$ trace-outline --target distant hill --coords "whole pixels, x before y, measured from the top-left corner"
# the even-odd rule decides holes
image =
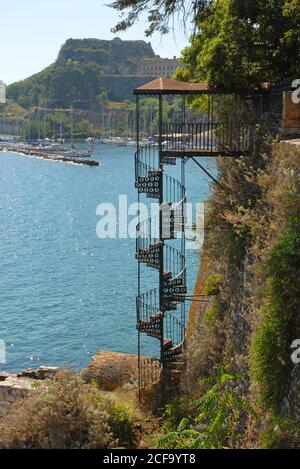
[[[62,47],[60,51],[56,62],[56,66],[65,66],[70,61],[76,61],[83,65],[94,63],[100,66],[100,73],[106,75],[106,74],[119,75],[135,74],[138,60],[145,57],[151,58],[155,57],[151,44],[141,40],[137,41],[124,41],[118,38],[111,40],[87,39],[69,39]]]
[[[47,97],[47,106],[68,108],[72,105],[76,108],[90,108],[97,105],[97,98],[103,91],[107,92],[109,99],[121,101],[125,99],[132,99],[132,89],[152,78],[151,76],[140,78],[136,75],[139,61],[144,58],[155,58],[155,54],[150,43],[141,40],[135,41],[126,41],[116,38],[112,40],[86,39],[69,39],[62,47],[55,62],[40,72],[24,80],[10,85],[7,90],[7,96],[15,101],[21,106],[27,108],[39,104],[39,100]]]

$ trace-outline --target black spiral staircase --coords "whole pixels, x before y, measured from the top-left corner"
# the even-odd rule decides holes
[[[198,301],[197,295],[187,295],[186,279],[185,241],[184,230],[186,193],[185,188],[185,164],[192,160],[216,185],[221,183],[197,160],[205,158],[244,158],[253,154],[256,147],[258,118],[263,117],[275,122],[281,119],[283,107],[282,92],[279,97],[268,89],[248,93],[242,90],[225,90],[221,87],[207,83],[188,83],[163,77],[158,78],[135,89],[137,150],[135,156],[135,185],[138,191],[138,202],[144,199],[154,199],[159,205],[158,214],[146,220],[139,219],[137,230],[136,257],[138,261],[138,294],[136,302],[139,358],[139,389],[150,387],[161,375],[161,370],[165,368],[176,371],[176,364],[181,361],[185,337],[185,301]],[[153,114],[150,132],[153,144],[140,145],[142,122],[145,133],[145,114],[141,113],[140,97],[149,97],[156,98],[158,103],[157,112]],[[147,335],[157,340],[160,346],[159,358],[144,357],[141,353],[141,335]],[[142,291],[142,278],[145,274],[145,266],[152,268],[158,277],[156,287],[146,291]],[[178,104],[181,100],[181,110],[164,115],[164,106],[169,107],[175,95]],[[195,99],[202,98],[200,107],[186,106]],[[167,174],[167,167],[170,174],[180,174],[177,179]],[[153,120],[154,116],[158,117],[155,126]],[[158,135],[151,135],[154,128]]]
[[[154,199],[159,203],[158,215],[139,222],[137,226],[136,251],[136,258],[139,264],[139,293],[136,299],[137,323],[138,334],[144,334],[157,340],[160,348],[159,359],[139,359],[140,371],[140,387],[145,388],[158,378],[157,371],[182,354],[185,335],[185,318],[186,272],[184,226],[184,205],[186,201],[186,196],[184,184],[184,165],[181,161],[181,181],[166,174],[165,165],[176,165],[176,158],[170,157],[162,157],[156,145],[148,145],[139,147],[135,155],[135,185],[139,194],[139,203],[142,196],[147,198]],[[141,268],[143,264],[157,271],[158,275],[158,286],[147,291],[141,293],[141,281],[142,273]],[[176,238],[177,242],[176,247],[171,244]]]

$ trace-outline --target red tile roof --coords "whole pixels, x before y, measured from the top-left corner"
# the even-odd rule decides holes
[[[179,94],[184,93],[188,94],[207,93],[216,89],[216,87],[205,82],[199,83],[190,83],[174,80],[164,77],[160,77],[152,81],[141,86],[134,90],[134,94],[175,94],[178,92]]]

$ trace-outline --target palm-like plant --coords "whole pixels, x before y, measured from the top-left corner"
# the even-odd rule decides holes
[[[228,373],[222,369],[214,377],[206,381],[207,384],[214,383],[210,389],[198,400],[193,402],[193,406],[196,412],[196,417],[192,418],[183,418],[175,430],[167,433],[158,440],[158,446],[166,448],[179,448],[204,449],[236,447],[240,432],[240,428],[247,413],[256,417],[255,411],[238,393],[238,382],[241,378],[241,375]]]

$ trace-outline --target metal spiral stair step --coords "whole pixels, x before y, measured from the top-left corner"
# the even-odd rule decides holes
[[[162,171],[159,169],[156,170],[152,169],[147,171],[147,175],[141,175],[137,174],[137,178],[135,182],[135,186],[138,190],[139,193],[145,193],[148,198],[159,198],[161,190],[162,182]]]
[[[160,259],[162,246],[162,242],[158,241],[156,244],[150,245],[146,248],[138,250],[136,254],[136,259],[140,261],[138,262],[144,263],[151,267],[153,267],[157,269],[159,269]]]
[[[172,339],[166,338],[163,341],[163,350],[164,352],[168,350],[173,347],[173,343]]]
[[[173,277],[171,272],[166,272],[163,277],[163,297],[164,303],[167,308],[170,306],[172,310],[176,309],[177,305],[185,301],[185,296],[187,289],[185,284],[183,278],[177,277],[179,278]]]
[[[137,325],[137,329],[141,332],[145,333],[149,336],[153,337],[154,338],[161,339],[161,323],[162,313],[158,310],[156,313],[150,316],[146,319],[140,320]]]
[[[172,277],[172,272],[168,271],[169,272],[164,272],[163,275],[163,280],[164,280],[166,281],[171,279]]]
[[[145,326],[156,323],[157,322],[161,319],[162,315],[162,314],[159,310],[156,314],[149,316],[149,318],[138,321],[141,326]]]
[[[181,355],[183,351],[183,343],[181,343],[177,345],[173,345],[172,341],[171,341],[172,345],[166,348],[163,348],[163,355],[165,360],[171,360],[178,356],[179,355]],[[171,339],[168,339],[166,340],[170,340]]]
[[[142,252],[147,254],[156,250],[156,249],[161,247],[162,246],[162,242],[160,241],[158,241],[154,244],[150,244],[148,247],[141,250],[138,252]]]

